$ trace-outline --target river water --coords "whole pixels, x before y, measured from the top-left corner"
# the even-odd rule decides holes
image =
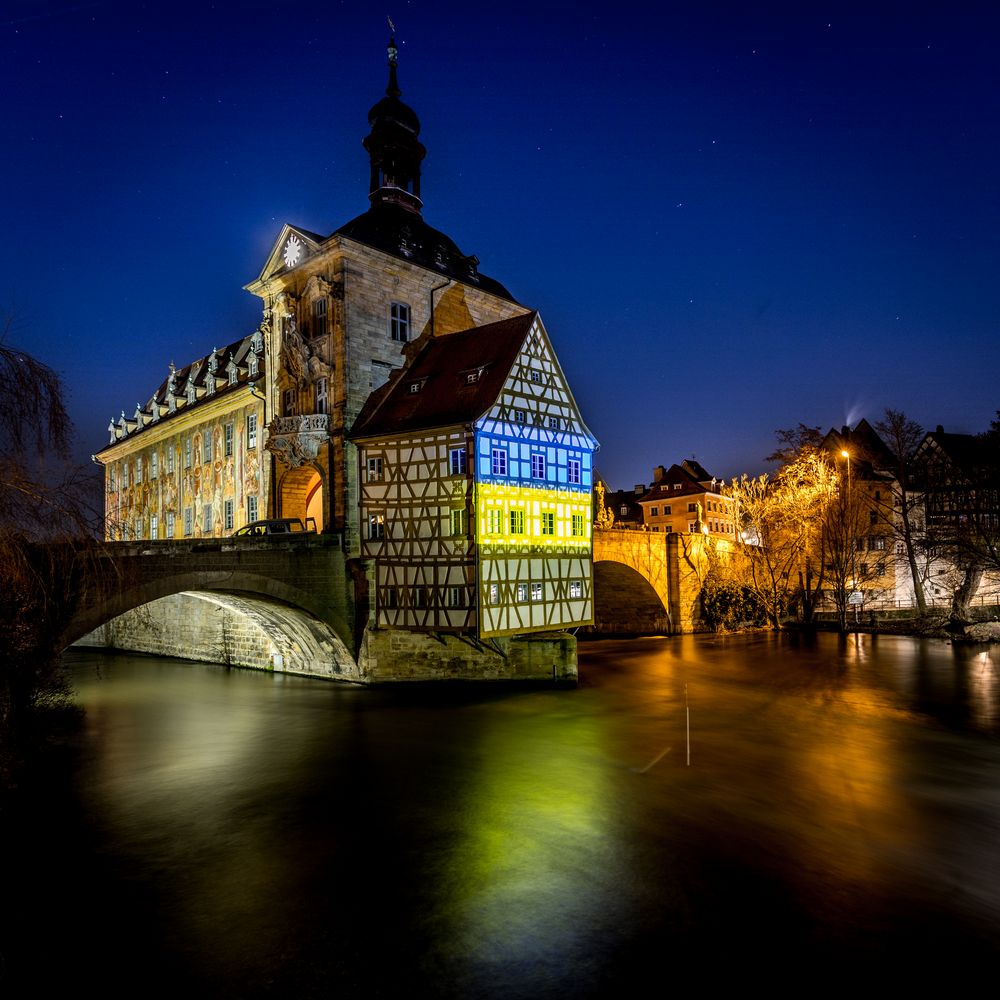
[[[768,634],[581,643],[578,689],[475,686],[371,690],[156,658],[73,651],[67,656],[85,719],[80,737],[57,758],[24,814],[8,831],[0,996],[53,996],[92,985],[104,996],[553,998],[649,995],[729,986],[820,992],[835,982],[927,985],[937,975],[970,987],[1000,960],[1000,650],[894,637],[822,635],[812,641]]]

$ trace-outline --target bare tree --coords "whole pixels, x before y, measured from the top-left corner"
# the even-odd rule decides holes
[[[789,602],[794,599],[799,600],[803,621],[811,623],[822,587],[825,570],[821,543],[823,518],[836,496],[838,477],[835,470],[815,449],[808,449],[776,472],[774,476],[742,477],[731,484],[725,492],[733,499],[738,523],[738,540],[747,569],[747,583],[761,603],[772,627],[778,628]]]
[[[927,567],[919,539],[918,508],[921,502],[920,494],[911,488],[909,461],[924,436],[923,428],[900,411],[886,408],[882,419],[876,422],[875,427],[891,455],[892,468],[887,470],[894,476],[890,490],[890,502],[881,508],[880,515],[892,527],[895,538],[903,550],[909,568],[918,615],[924,616],[927,610],[924,588],[927,576]]]

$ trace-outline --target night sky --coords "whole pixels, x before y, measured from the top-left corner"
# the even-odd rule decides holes
[[[260,303],[241,288],[258,274],[283,222],[326,234],[367,208],[366,114],[385,89],[386,12],[397,23],[400,86],[422,122],[424,216],[543,317],[585,418],[602,445],[597,466],[615,488],[649,480],[652,466],[695,456],[715,475],[761,470],[777,429],[801,422],[836,427],[893,406],[927,427],[969,432],[985,429],[1000,404],[1000,63],[996,4],[817,4],[674,3],[472,4],[397,2],[385,12],[363,3],[67,3],[12,0],[0,6],[0,84],[4,93],[0,269],[0,310],[16,315],[16,340],[65,376],[82,457],[105,446],[108,419],[147,399],[173,360],[180,366],[255,329]]]

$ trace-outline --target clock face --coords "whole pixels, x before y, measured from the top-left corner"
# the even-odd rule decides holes
[[[283,254],[284,261],[287,268],[292,268],[301,260],[303,253],[303,244],[296,235],[290,235],[284,247]]]

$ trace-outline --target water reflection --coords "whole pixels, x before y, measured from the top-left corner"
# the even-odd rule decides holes
[[[88,719],[68,786],[52,785],[34,846],[49,852],[46,831],[57,830],[64,865],[15,932],[26,966],[52,990],[73,984],[72,970],[111,946],[116,960],[101,969],[111,993],[156,978],[144,995],[315,996],[569,997],[627,995],[694,964],[713,982],[757,968],[779,983],[784,970],[768,960],[775,948],[853,975],[867,962],[889,962],[902,982],[918,948],[923,970],[960,960],[966,968],[1000,958],[998,687],[991,652],[891,637],[804,638],[764,635],[595,643],[581,647],[581,686],[575,691],[483,687],[371,690],[145,658],[74,654],[76,681]],[[53,906],[75,930],[66,964],[32,962],[33,918],[42,926]]]

